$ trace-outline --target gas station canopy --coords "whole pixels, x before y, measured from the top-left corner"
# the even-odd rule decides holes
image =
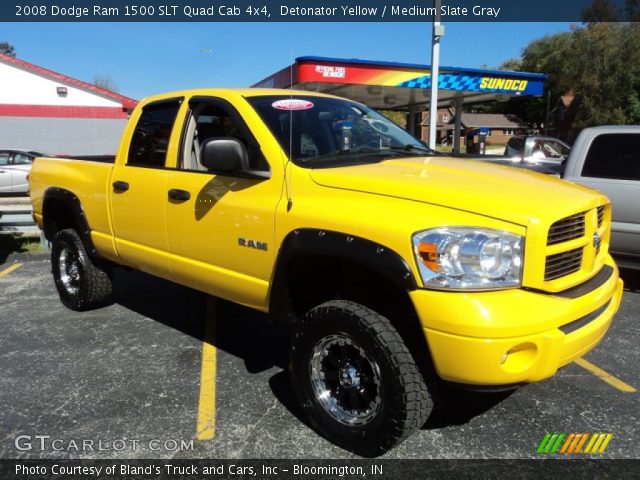
[[[328,93],[348,98],[378,109],[418,112],[428,109],[431,84],[431,66],[425,65],[305,56],[297,58],[293,64],[253,85],[262,88],[287,88]],[[440,67],[438,82],[438,107],[490,101],[505,101],[514,96],[542,96],[545,74],[452,67]]]

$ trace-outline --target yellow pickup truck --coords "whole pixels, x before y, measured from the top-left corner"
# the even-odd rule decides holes
[[[432,409],[435,388],[442,380],[474,388],[502,388],[543,380],[599,344],[622,300],[622,283],[609,251],[611,209],[607,198],[595,191],[529,171],[438,156],[407,132],[366,106],[346,99],[300,91],[210,89],[176,92],[145,99],[133,111],[116,157],[37,158],[29,179],[35,219],[52,243],[52,270],[61,301],[72,310],[92,309],[110,302],[113,266],[128,266],[267,313],[274,321],[292,325],[290,354],[292,382],[311,424],[329,440],[368,457],[385,452],[422,425]]]

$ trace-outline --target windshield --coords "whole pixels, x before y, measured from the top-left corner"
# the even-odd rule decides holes
[[[374,110],[349,100],[299,95],[293,96],[265,96],[251,97],[246,99],[258,113],[294,163],[307,168],[322,168],[352,164],[378,162],[391,157],[418,155],[421,156],[433,154],[425,145],[393,122]]]

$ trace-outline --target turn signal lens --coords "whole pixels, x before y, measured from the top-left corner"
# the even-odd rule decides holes
[[[437,245],[430,243],[424,242],[420,242],[418,246],[418,252],[423,264],[432,271],[437,272],[442,268],[438,265],[437,258]]]

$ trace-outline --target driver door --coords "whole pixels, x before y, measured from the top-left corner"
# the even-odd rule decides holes
[[[236,138],[244,144],[249,154],[251,169],[269,172],[270,168],[255,137],[231,102],[219,97],[193,97],[184,111],[185,120],[177,169],[171,172],[166,185],[167,191],[177,193],[167,204],[166,217],[168,244],[171,254],[170,262],[174,277],[178,282],[223,298],[260,309],[266,309],[269,282],[275,255],[273,240],[276,207],[281,197],[282,181],[275,178],[250,178],[216,174],[207,170],[200,161],[200,147],[210,138]]]

